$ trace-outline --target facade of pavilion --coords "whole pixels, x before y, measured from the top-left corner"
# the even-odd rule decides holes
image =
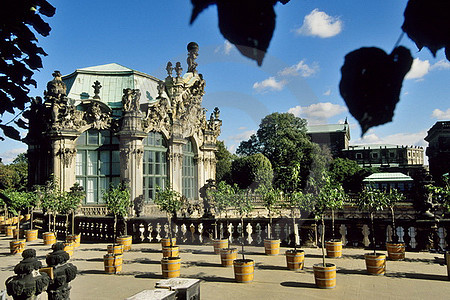
[[[105,214],[102,192],[112,184],[127,181],[135,207],[145,215],[149,215],[157,187],[164,188],[168,183],[192,203],[200,202],[199,190],[210,179],[215,179],[216,141],[221,129],[220,111],[216,107],[207,120],[206,110],[202,105],[205,81],[196,69],[197,65],[198,45],[192,42],[188,46],[187,71],[184,75],[181,63],[168,63],[166,68],[168,76],[164,80],[115,64],[110,64],[81,69],[63,77],[57,70],[53,80],[48,83],[43,100],[37,98],[30,110],[30,129],[27,137],[30,184],[44,184],[52,173],[57,178],[62,190],[69,190],[76,181],[86,190],[86,196],[82,211],[88,215]]]

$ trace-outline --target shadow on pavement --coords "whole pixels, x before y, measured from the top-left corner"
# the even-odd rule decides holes
[[[365,269],[353,269],[337,268],[337,272],[338,274],[355,275],[362,275],[366,274],[369,275]]]
[[[279,284],[285,287],[303,288],[312,288],[317,289],[317,287],[316,285],[311,283],[293,282],[282,282]]]
[[[287,267],[281,266],[268,265],[264,265],[260,263],[258,263],[254,266],[258,269],[263,270],[276,270],[287,271],[288,269]]]
[[[104,270],[81,270],[83,271],[78,271],[78,275],[82,275],[97,274],[101,274],[108,275],[110,274],[106,274]]]
[[[209,267],[222,267],[222,265],[218,263],[201,262],[189,261],[190,262],[185,262],[184,265],[186,265],[188,267],[192,266]]]
[[[441,281],[447,281],[449,280],[447,276],[443,275],[428,274],[412,273],[406,273],[402,272],[392,273],[388,272],[390,273],[386,273],[386,277],[408,278],[413,279],[432,280]]]

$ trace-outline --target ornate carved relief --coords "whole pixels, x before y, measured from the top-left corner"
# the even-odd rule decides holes
[[[75,157],[77,150],[74,148],[65,148],[63,145],[57,152],[56,154],[59,156],[65,167],[69,167]]]
[[[95,129],[101,130],[109,128],[111,124],[111,114],[108,110],[108,112],[103,112],[99,103],[92,101],[88,107],[88,111],[86,113],[86,119],[89,124],[92,124],[92,127]]]
[[[139,109],[139,105],[140,93],[139,89],[132,89],[128,88],[123,90],[123,95],[122,99],[123,111],[127,112],[128,111],[138,111]]]

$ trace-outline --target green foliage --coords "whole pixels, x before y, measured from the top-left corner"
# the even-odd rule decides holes
[[[441,186],[427,185],[426,187],[432,197],[432,202],[437,205],[443,208],[445,211],[450,212],[450,179],[449,174],[444,174],[442,178],[443,185]]]
[[[16,109],[23,110],[31,100],[28,94],[31,86],[37,87],[36,81],[32,79],[34,71],[42,68],[41,56],[47,55],[42,48],[37,46],[38,39],[36,37],[31,28],[40,35],[47,36],[51,29],[49,25],[42,20],[41,16],[53,17],[56,9],[45,0],[33,0],[29,1],[8,1],[2,4],[0,11],[0,62],[1,66],[0,75],[0,116],[6,112],[14,114]],[[20,140],[20,134],[15,128],[6,124],[0,124],[0,128],[7,137]],[[21,118],[14,122],[22,128],[27,129],[26,124]],[[0,136],[0,140],[5,139]]]
[[[313,211],[314,205],[314,198],[313,200],[312,194],[301,192],[303,191],[294,191],[287,197],[285,203],[284,201],[284,206],[291,209],[297,209],[305,211]]]
[[[69,192],[65,192],[65,191],[59,193],[57,200],[58,204],[57,211],[62,214],[68,214],[74,212],[80,204],[82,200],[85,196],[84,188],[77,183],[75,183],[71,188]]]
[[[28,163],[27,158],[25,153],[21,153],[14,159],[12,163],[8,165],[4,165],[0,163],[0,189],[12,189],[21,191],[25,191],[27,187],[28,179]]]
[[[224,181],[220,181],[215,189],[211,189],[207,191],[208,196],[212,199],[212,205],[217,215],[219,215],[224,212],[226,212],[228,208],[232,205],[235,192],[232,186],[228,184]]]
[[[237,184],[241,189],[249,188],[253,190],[257,189],[260,186],[271,186],[273,178],[273,173],[272,166],[270,162],[267,157],[260,153],[256,153],[248,156],[239,157],[232,162],[231,170],[232,178],[233,182]]]
[[[290,113],[273,113],[263,118],[256,135],[252,135],[248,141],[242,141],[236,152],[242,155],[250,155],[256,153],[262,153],[268,158],[272,165],[274,173],[274,186],[281,189],[286,193],[290,193],[304,188],[307,180],[311,175],[311,170],[317,174],[321,171],[315,171],[323,165],[320,160],[324,158],[323,154],[317,144],[312,143],[306,134],[306,120],[296,117]]]
[[[11,201],[8,206],[8,209],[12,214],[17,215],[22,212],[26,210],[31,204],[32,197],[31,193],[23,191],[19,191],[7,190],[8,191],[4,191],[4,193]]]
[[[45,186],[37,187],[36,193],[39,195],[40,201],[40,207],[44,210],[52,214],[56,214],[58,210],[58,205],[60,197],[60,191],[59,184],[56,178],[52,175],[48,181],[46,182]]]
[[[311,193],[311,197],[313,198],[313,204],[314,210],[316,214],[321,215],[327,210],[331,209],[332,210],[340,209],[343,207],[344,201],[346,197],[344,190],[340,184],[332,181],[330,176],[326,173],[323,172],[321,180],[314,180],[310,181],[310,185],[308,188]]]
[[[215,153],[216,159],[216,182],[227,181],[225,182],[231,183],[231,168],[233,157],[233,155],[227,150],[223,141],[217,141],[216,145],[217,145],[218,149]]]
[[[182,207],[183,203],[181,195],[177,191],[173,190],[171,186],[168,185],[163,189],[158,188],[154,201],[154,202],[162,211],[166,212],[169,218],[175,215],[178,210]]]
[[[399,192],[398,190],[394,188],[395,189],[390,189],[389,191],[385,192],[385,194],[387,206],[393,208],[398,202],[405,201],[406,198],[403,193]]]
[[[118,186],[110,185],[109,189],[104,192],[102,198],[105,203],[109,213],[113,214],[116,217],[126,217],[130,208],[132,204],[130,197],[130,192],[128,187],[123,184],[119,184]]]
[[[359,194],[356,200],[356,203],[359,209],[362,210],[367,211],[372,214],[376,212],[384,209],[389,206],[388,198],[386,192],[373,188],[369,186],[364,188]]]
[[[236,210],[242,218],[243,218],[245,214],[247,214],[253,210],[253,205],[251,199],[249,195],[250,191],[248,190],[239,189],[239,188],[236,184],[233,188],[235,192],[235,196],[232,205]]]
[[[335,158],[331,163],[329,167],[329,172],[332,180],[341,184],[346,192],[360,192],[362,187],[362,182],[364,178],[372,174],[377,172],[377,169],[372,167],[367,168],[360,167],[355,161],[345,158]]]
[[[264,207],[268,209],[269,213],[275,209],[281,204],[283,196],[283,192],[279,189],[276,189],[262,185],[256,191],[260,196],[263,201],[263,203]]]

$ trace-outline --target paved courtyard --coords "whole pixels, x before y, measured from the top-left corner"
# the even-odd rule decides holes
[[[247,257],[256,261],[254,282],[249,284],[234,283],[233,268],[225,268],[220,265],[220,257],[214,254],[212,246],[180,245],[182,262],[181,277],[201,279],[201,299],[336,299],[450,299],[450,283],[447,278],[447,272],[442,255],[424,252],[418,253],[407,253],[404,261],[388,261],[386,276],[366,275],[363,253],[367,252],[363,249],[344,249],[344,257],[326,260],[337,265],[337,288],[328,290],[315,288],[312,265],[321,261],[321,249],[305,248],[305,269],[297,272],[287,270],[284,256],[265,256],[263,247],[246,247]],[[106,243],[86,244],[82,243],[70,260],[78,269],[78,277],[72,282],[71,299],[124,299],[146,289],[153,289],[156,282],[162,279],[160,261],[162,256],[160,244],[145,244],[133,245],[132,250],[124,254],[123,272],[119,275],[106,275],[103,270],[103,256],[106,252]],[[0,291],[5,289],[5,280],[12,275],[14,266],[21,260],[21,255],[9,255],[9,238],[2,236],[0,240]],[[28,243],[26,247],[35,249],[40,260],[45,264],[45,255],[50,252],[49,247],[42,244],[42,239]],[[43,294],[40,299],[47,299],[47,295]],[[282,254],[288,248],[281,248]]]

